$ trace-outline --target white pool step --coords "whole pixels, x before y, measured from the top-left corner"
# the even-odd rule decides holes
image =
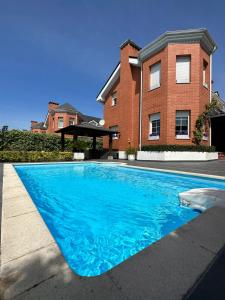
[[[194,209],[199,209],[197,210],[203,211],[213,206],[220,206],[225,207],[225,190],[213,188],[200,188],[198,189],[193,189],[180,193],[179,194],[179,199],[181,204],[187,206],[188,206]]]

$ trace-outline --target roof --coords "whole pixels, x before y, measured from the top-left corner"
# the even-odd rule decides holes
[[[55,114],[55,112],[60,112],[74,114],[78,114],[79,112],[75,107],[68,103],[63,103],[65,104],[60,105],[55,109],[51,111],[51,114]]]
[[[141,48],[142,47],[140,47],[134,42],[130,39],[128,39],[122,43],[120,47],[120,49],[122,49],[127,45],[129,44],[135,48],[139,51]]]
[[[207,29],[203,28],[198,29],[179,30],[173,31],[168,31],[161,35],[156,39],[140,50],[139,55],[139,59],[142,61],[161,50],[169,43],[200,43],[202,47],[206,50],[206,52],[210,54],[214,52],[217,48],[216,44],[211,37]]]
[[[56,133],[62,133],[70,135],[87,136],[93,137],[94,136],[98,137],[103,136],[108,136],[119,132],[114,130],[100,127],[94,126],[96,125],[84,124],[86,125],[83,124],[79,125],[71,125],[63,128],[56,131]]]
[[[47,128],[45,127],[44,126],[44,122],[40,122],[38,123],[34,124],[36,125],[31,126],[31,129],[41,129],[45,130]]]
[[[101,119],[101,118],[96,117],[82,114],[80,112],[80,116],[84,122],[89,122],[93,120],[97,122],[98,124]]]

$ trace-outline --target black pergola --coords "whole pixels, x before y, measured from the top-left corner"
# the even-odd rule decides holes
[[[65,135],[71,135],[73,136],[73,140],[76,141],[78,136],[83,136],[92,137],[93,141],[92,145],[93,153],[95,153],[96,149],[96,137],[110,136],[109,137],[109,155],[112,155],[112,140],[113,134],[117,134],[119,132],[117,131],[101,127],[98,127],[94,125],[84,125],[80,124],[82,125],[71,125],[63,128],[56,131],[56,133],[61,133],[61,143],[62,151],[64,151],[65,147]]]

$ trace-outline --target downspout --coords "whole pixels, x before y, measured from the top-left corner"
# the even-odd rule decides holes
[[[209,100],[211,104],[212,98],[212,52],[210,55],[210,83],[209,81],[210,87],[209,86],[210,95]],[[209,134],[209,145],[211,146],[212,137],[211,134],[212,136],[211,125],[211,121],[210,119]]]
[[[141,61],[141,72],[140,89],[140,93],[139,110],[139,149],[141,152],[142,144],[142,98],[143,94],[142,96],[143,90],[143,65]]]

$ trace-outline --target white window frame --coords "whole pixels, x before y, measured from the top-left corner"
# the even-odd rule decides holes
[[[151,90],[153,90],[160,87],[161,85],[161,61],[160,61],[156,63],[150,66],[150,67],[149,88]],[[158,80],[156,80],[156,79],[158,75]],[[155,81],[157,82],[154,82]]]
[[[111,104],[114,108],[117,104],[117,92],[114,92],[112,95],[112,104]]]
[[[183,110],[177,110],[176,113],[175,125],[175,129],[176,139],[190,139],[190,111],[187,110],[183,111],[185,110],[181,111]],[[187,134],[177,134],[176,131],[177,117],[187,117],[188,123],[187,127],[188,131]]]
[[[176,58],[176,83],[179,84],[186,84],[191,82],[191,56],[189,55],[177,55]],[[184,72],[186,67],[188,71],[187,70],[188,74],[185,76],[183,76]],[[181,74],[183,75],[180,75]]]
[[[62,117],[58,117],[58,127],[59,129],[64,127],[64,118]],[[60,121],[62,121],[62,126],[60,125]]]
[[[159,140],[160,136],[160,113],[153,113],[155,114],[151,114],[149,117],[149,140]],[[152,122],[154,121],[159,121],[159,130],[158,134],[154,135],[156,134],[153,135],[152,128],[153,130]]]

